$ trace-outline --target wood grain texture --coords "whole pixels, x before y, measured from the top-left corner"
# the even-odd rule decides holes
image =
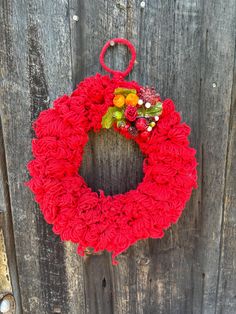
[[[5,152],[5,145],[3,137],[3,133],[2,124],[0,118],[0,145],[1,149],[0,154],[0,166],[1,196],[1,200],[0,205],[2,210],[0,210],[0,225],[1,241],[0,254],[2,257],[2,261],[0,262],[0,266],[2,275],[6,277],[4,280],[1,277],[0,284],[0,298],[3,298],[6,294],[14,292],[14,298],[13,303],[17,304],[17,308],[21,308],[21,298],[19,290],[18,272],[17,268],[15,246],[14,239],[14,235],[12,221],[12,214],[10,202],[10,197],[8,181],[7,166]]]
[[[11,263],[10,270],[14,295],[17,300],[17,313],[124,314],[155,314],[222,313],[230,314],[236,312],[235,286],[236,282],[235,255],[235,211],[236,205],[235,190],[235,156],[236,152],[235,115],[236,96],[234,72],[235,68],[235,38],[236,4],[234,0],[223,1],[219,0],[148,0],[143,10],[139,1],[131,0],[108,1],[104,0],[89,1],[75,0],[42,1],[30,0],[1,0],[1,41],[4,47],[1,51],[1,100],[0,109],[5,150],[0,160],[7,160],[1,170],[1,181],[4,193],[0,195],[0,202],[6,237],[9,241],[6,247]],[[119,266],[113,267],[108,253],[88,257],[85,261],[75,254],[76,247],[69,243],[62,244],[44,221],[30,193],[23,184],[28,178],[26,163],[31,157],[30,142],[33,136],[31,124],[41,110],[49,107],[53,99],[72,90],[79,81],[102,70],[98,60],[100,50],[105,42],[111,37],[125,37],[133,42],[137,50],[137,63],[129,77],[144,85],[152,85],[160,92],[163,98],[172,97],[184,120],[192,127],[191,144],[197,148],[199,187],[193,194],[179,222],[168,231],[163,239],[140,241],[119,256]],[[113,131],[103,131],[98,134],[89,133],[90,139],[85,150],[83,165],[80,171],[93,190],[104,189],[106,194],[122,193],[136,186],[142,180],[142,165],[143,157],[134,143],[126,140]],[[126,48],[118,46],[108,50],[106,61],[111,67],[123,70],[128,63],[129,54]],[[78,21],[73,20],[73,15],[78,15]]]
[[[50,100],[55,98],[59,95],[71,91],[71,69],[70,32],[68,10],[68,4],[63,1],[57,1],[57,3],[32,1],[2,1],[4,15],[2,22],[6,28],[2,34],[4,39],[3,62],[3,71],[1,111],[7,166],[10,202],[12,211],[16,252],[22,307],[18,306],[17,313],[72,313],[80,309],[83,299],[80,295],[83,280],[73,280],[74,285],[72,288],[69,280],[72,276],[73,268],[68,266],[72,264],[76,267],[78,279],[82,270],[81,263],[75,254],[73,260],[67,257],[70,253],[71,248],[64,246],[56,236],[52,234],[51,227],[45,224],[39,210],[35,204],[32,195],[24,185],[28,178],[26,164],[31,157],[31,149],[30,144],[33,134],[31,128],[31,124],[41,110],[45,109],[49,106]],[[78,284],[76,303],[74,297],[73,291]],[[83,305],[80,312],[83,313]]]
[[[235,162],[236,154],[236,67],[235,69],[236,62],[235,58],[234,69],[234,78],[232,88],[231,108],[228,135],[228,146],[226,163],[225,174],[224,205],[223,206],[222,221],[220,249],[218,279],[216,305],[216,313],[224,313],[229,314],[235,312],[235,301],[236,293],[235,295],[236,277],[236,224],[236,185],[235,181],[236,173],[236,166]]]

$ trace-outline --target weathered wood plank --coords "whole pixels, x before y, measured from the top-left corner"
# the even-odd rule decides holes
[[[21,309],[21,298],[19,288],[18,275],[16,261],[15,249],[14,236],[12,222],[12,215],[10,203],[9,191],[7,169],[6,171],[5,147],[3,138],[2,125],[0,118],[0,145],[1,149],[0,154],[0,195],[1,193],[0,200],[0,241],[0,266],[1,272],[0,277],[0,298],[3,298],[6,294],[14,292],[14,299],[13,303],[15,309],[15,304],[16,302],[17,309]]]
[[[64,93],[71,91],[71,68],[70,35],[68,3],[64,1],[51,2],[45,1],[16,1],[2,1],[4,16],[3,22],[5,29],[2,35],[5,39],[3,71],[3,95],[1,105],[1,113],[3,124],[3,134],[5,143],[11,208],[12,208],[15,242],[23,313],[75,313],[79,311],[83,313],[83,288],[83,279],[79,277],[82,272],[81,262],[76,255],[71,259],[71,245],[64,246],[56,236],[52,234],[51,227],[46,225],[28,189],[23,184],[28,178],[26,164],[31,157],[31,149],[30,144],[32,136],[31,123],[40,111],[48,107],[51,100]],[[77,268],[78,280],[71,280],[74,270],[71,265]],[[77,296],[76,300],[73,292],[76,288]],[[17,314],[22,312],[19,306]]]
[[[201,130],[200,137],[202,157],[200,161],[201,175],[200,187],[201,191],[200,205],[201,210],[198,217],[199,236],[196,242],[195,251],[195,271],[198,267],[202,275],[202,301],[198,291],[194,291],[194,312],[198,314],[199,308],[199,302],[201,301],[201,307],[200,309],[202,313],[215,313],[218,296],[217,289],[219,277],[221,242],[222,233],[224,226],[223,216],[224,214],[224,199],[226,168],[227,152],[230,115],[231,95],[233,80],[233,74],[235,47],[235,19],[236,5],[235,1],[228,1],[227,5],[220,1],[211,2],[203,3],[202,35],[201,64],[201,88],[199,109],[200,113],[200,125]],[[194,272],[194,281],[199,277],[200,273]]]
[[[235,300],[236,294],[235,292],[236,282],[236,229],[236,166],[235,162],[236,158],[236,66],[236,60],[235,58],[234,71],[234,79],[232,87],[232,96],[230,116],[230,120],[228,142],[228,146],[226,166],[226,172],[224,196],[224,206],[221,237],[221,253],[219,261],[219,267],[217,291],[216,313],[230,314],[235,312]]]

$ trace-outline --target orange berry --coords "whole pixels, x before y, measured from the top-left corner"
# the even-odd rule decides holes
[[[128,94],[125,100],[126,105],[135,106],[137,105],[139,98],[136,94],[132,93],[131,93],[129,94]]]
[[[120,94],[116,95],[113,99],[113,103],[116,107],[120,107],[119,108],[124,106],[125,102],[125,97],[123,95]]]

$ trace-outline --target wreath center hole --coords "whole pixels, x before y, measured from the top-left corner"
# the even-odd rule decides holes
[[[79,171],[80,175],[84,178],[89,187],[96,192],[101,189],[105,192],[105,195],[113,195],[126,192],[133,189],[136,189],[138,185],[142,180],[143,176],[143,163],[144,157],[136,143],[132,140],[128,140],[118,133],[111,129],[112,130],[101,130],[99,133],[89,132],[89,140],[84,150],[83,161]]]

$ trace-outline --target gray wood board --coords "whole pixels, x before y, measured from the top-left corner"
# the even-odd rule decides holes
[[[9,215],[8,222],[13,226],[5,234],[15,246],[17,271],[12,255],[12,272],[13,288],[18,301],[18,313],[101,313],[105,314],[204,313],[223,313],[230,314],[236,312],[235,285],[236,281],[235,260],[235,100],[236,96],[233,75],[235,67],[235,1],[205,0],[147,1],[144,10],[140,6],[140,1],[131,0],[113,1],[71,1],[1,0],[1,25],[1,74],[2,78],[0,107],[6,163],[2,182],[8,178],[9,198],[1,198],[2,215]],[[185,120],[192,127],[191,144],[197,149],[199,188],[193,194],[179,222],[168,231],[163,239],[140,241],[119,257],[119,266],[112,266],[109,254],[105,253],[84,260],[76,255],[76,247],[69,243],[61,243],[44,221],[30,193],[23,183],[29,179],[25,164],[31,157],[30,142],[33,136],[31,124],[40,111],[50,106],[53,99],[72,90],[83,78],[101,71],[98,58],[103,44],[112,37],[125,37],[133,42],[137,50],[137,63],[128,79],[135,79],[141,84],[154,86],[164,98],[171,97]],[[90,140],[86,148],[81,173],[94,190],[101,188],[107,193],[121,193],[136,186],[142,179],[142,156],[135,144],[110,131],[104,131],[98,134],[89,133]],[[130,57],[126,48],[120,46],[109,50],[106,59],[106,63],[117,69],[124,69]],[[79,20],[75,21],[72,15],[77,15]]]

